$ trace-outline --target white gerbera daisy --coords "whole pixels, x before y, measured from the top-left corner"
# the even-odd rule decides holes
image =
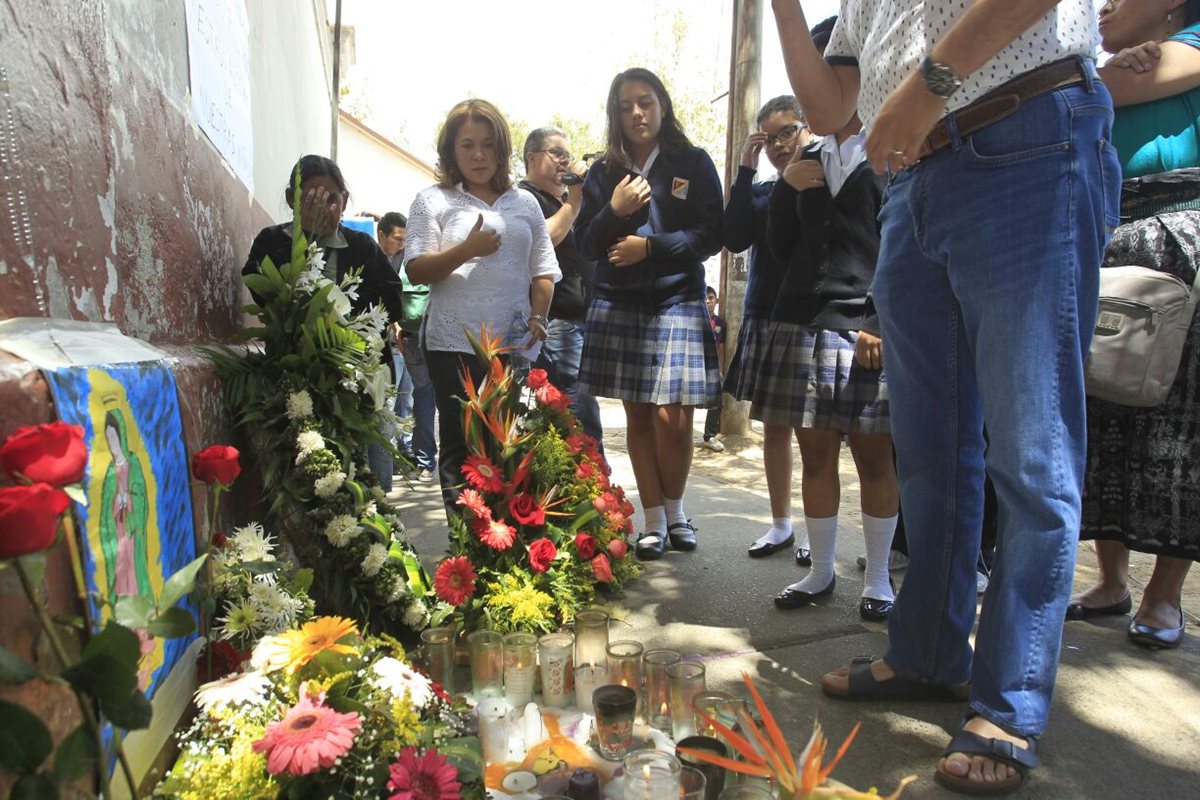
[[[233,675],[201,685],[195,693],[196,704],[203,710],[208,711],[213,709],[248,704],[257,704],[264,701],[269,680],[265,674],[255,671]]]
[[[220,639],[231,639],[244,635],[254,636],[261,634],[264,621],[263,616],[255,605],[247,599],[243,599],[231,606],[224,617],[218,618],[221,628]]]
[[[312,399],[307,390],[302,389],[289,395],[286,402],[286,413],[288,418],[292,420],[304,419],[313,415],[313,406]]]
[[[384,545],[380,543],[375,543],[370,548],[362,563],[362,572],[365,577],[372,578],[378,574],[386,561],[388,556],[388,548]]]
[[[265,534],[263,527],[256,522],[251,524],[235,529],[231,539],[239,558],[243,561],[275,561],[273,553],[274,541],[270,535]]]
[[[391,657],[384,657],[375,662],[371,668],[374,675],[373,683],[379,688],[386,690],[396,699],[402,699],[406,694],[416,709],[423,709],[433,698],[432,686],[428,678],[416,672],[409,666],[403,662]]]
[[[345,515],[340,515],[333,518],[325,528],[325,534],[329,542],[335,547],[339,548],[343,547],[362,532],[358,522],[353,516]]]
[[[346,474],[340,471],[335,471],[324,476],[314,481],[314,493],[321,498],[329,498],[335,495],[345,482]]]

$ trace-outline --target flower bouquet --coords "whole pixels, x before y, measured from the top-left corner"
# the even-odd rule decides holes
[[[530,370],[526,384],[533,398],[530,406],[522,402],[523,387],[502,357],[508,350],[485,329],[479,338],[470,337],[474,350],[489,370],[477,389],[464,369],[463,429],[469,454],[462,468],[466,486],[457,501],[462,513],[451,521],[450,556],[439,563],[434,580],[435,593],[444,603],[435,613],[436,622],[450,616],[466,630],[485,628],[501,631],[549,632],[573,618],[576,610],[594,601],[598,587],[616,590],[639,573],[641,567],[630,555],[625,536],[631,530],[633,509],[621,487],[609,482],[609,469],[592,437],[585,435],[569,409],[569,398],[550,383],[543,369]]]
[[[199,713],[192,725],[179,735],[181,752],[175,766],[156,790],[154,796],[192,800],[292,797],[466,800],[483,797],[482,762],[477,739],[467,738],[469,711],[407,662],[403,648],[391,637],[362,637],[353,621],[336,617],[320,617],[259,641],[254,648],[250,670],[201,686],[195,694]]]
[[[205,350],[223,381],[227,403],[235,410],[237,425],[248,431],[256,447],[266,497],[271,499],[267,513],[290,543],[302,565],[314,570],[312,593],[322,610],[354,617],[377,630],[422,629],[430,622],[426,601],[430,584],[397,516],[366,466],[365,447],[370,443],[391,446],[382,432],[396,423],[390,407],[391,376],[382,359],[387,314],[379,304],[359,315],[349,314],[361,278],[352,271],[338,284],[326,277],[319,247],[306,241],[294,208],[292,261],[278,266],[264,257],[260,273],[243,277],[260,302],[246,307],[263,325],[242,331],[240,337],[257,343],[243,352],[226,347]],[[296,204],[301,201],[297,175]]]

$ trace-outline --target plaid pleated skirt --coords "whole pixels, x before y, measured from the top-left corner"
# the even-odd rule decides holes
[[[845,433],[890,433],[889,409],[886,380],[882,370],[872,370],[861,367],[855,361],[856,332],[811,330],[793,323],[771,323],[751,403],[750,417],[766,424],[821,430],[836,430]]]
[[[724,385],[723,390],[739,400],[753,400],[758,377],[770,339],[771,322],[769,318],[748,317],[743,319],[733,357],[730,362]]]
[[[582,388],[593,395],[651,404],[711,407],[719,404],[721,388],[716,346],[704,303],[700,300],[684,302],[659,310],[595,298],[589,307],[580,374]]]

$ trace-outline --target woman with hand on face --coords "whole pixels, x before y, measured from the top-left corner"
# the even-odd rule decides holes
[[[611,85],[607,101],[606,151],[588,170],[576,233],[580,252],[597,262],[594,297],[589,308],[580,383],[593,395],[622,399],[626,414],[629,451],[646,523],[637,541],[636,554],[644,560],[661,558],[669,544],[677,550],[690,551],[697,547],[696,532],[682,506],[691,463],[694,409],[710,407],[720,402],[720,380],[716,348],[705,305],[704,260],[720,251],[722,240],[722,187],[709,154],[691,144],[676,119],[670,97],[660,79],[648,70],[636,68],[617,74]]]
[[[534,196],[513,186],[510,163],[512,148],[509,126],[493,104],[474,98],[453,106],[437,139],[439,184],[419,192],[410,209],[405,253],[407,274],[411,282],[432,287],[420,336],[436,398],[440,437],[439,472],[446,513],[453,517],[467,451],[462,426],[462,368],[466,368],[477,385],[487,370],[474,354],[467,333],[478,336],[484,327],[510,344],[527,347],[545,338],[548,312],[555,284],[562,277],[543,213]]]

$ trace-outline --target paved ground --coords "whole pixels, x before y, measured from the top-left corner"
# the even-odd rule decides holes
[[[628,610],[620,636],[705,656],[710,687],[741,693],[740,676],[745,671],[755,678],[795,746],[803,745],[817,717],[837,742],[860,720],[864,728],[834,776],[863,790],[874,785],[887,792],[906,774],[921,777],[905,795],[914,799],[956,797],[932,781],[932,768],[966,708],[951,704],[850,704],[827,700],[818,687],[822,673],[861,654],[882,654],[886,644],[885,625],[861,622],[856,610],[862,578],[853,561],[863,552],[852,463],[843,460],[843,509],[838,548],[838,588],[821,606],[790,612],[777,611],[769,601],[776,591],[803,574],[787,554],[752,562],[744,550],[770,523],[758,444],[753,434],[719,455],[698,449],[685,504],[700,528],[700,549],[694,554],[672,553],[652,565],[621,601]],[[1133,647],[1124,636],[1125,619],[1067,625],[1051,724],[1043,744],[1044,763],[1021,797],[1051,799],[1200,797],[1200,618],[1200,577],[1193,571],[1185,600],[1192,632],[1178,651],[1154,653]],[[422,554],[432,562],[446,546],[438,492],[432,486],[399,492],[405,519]],[[614,477],[636,496],[632,472],[624,452],[624,419],[619,405],[605,402],[602,409]],[[1081,546],[1076,581],[1082,587],[1094,575],[1095,555],[1087,544]],[[1144,558],[1134,560],[1135,603],[1150,566]],[[798,475],[794,499],[799,517]]]

